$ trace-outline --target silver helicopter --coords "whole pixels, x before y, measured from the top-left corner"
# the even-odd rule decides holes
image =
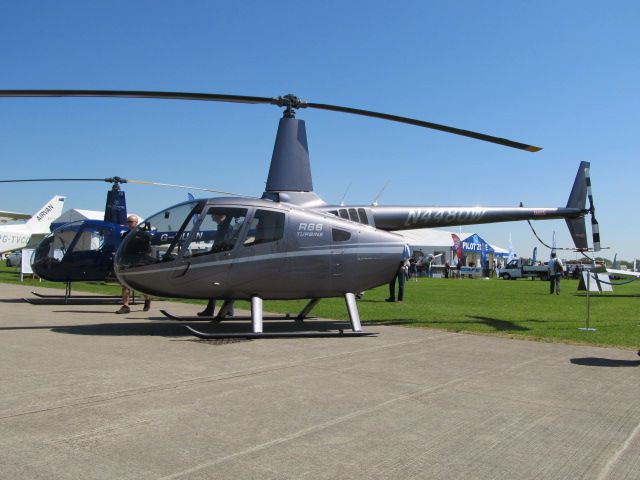
[[[313,190],[305,123],[294,116],[299,108],[314,108],[374,117],[438,130],[532,152],[541,148],[497,137],[409,118],[353,108],[302,101],[293,95],[278,97],[258,97],[197,93],[95,90],[0,90],[0,97],[119,97],[215,101],[277,105],[285,109],[279,124],[265,191],[261,198],[225,197],[188,201],[165,209],[145,220],[123,240],[115,256],[115,272],[120,282],[138,291],[157,296],[205,299],[215,298],[225,301],[215,319],[223,320],[235,300],[249,300],[251,305],[251,333],[204,333],[187,327],[200,338],[339,335],[350,336],[364,335],[356,303],[356,293],[388,283],[397,271],[405,241],[390,231],[500,222],[565,218],[577,250],[589,251],[584,216],[591,213],[594,250],[599,250],[599,237],[590,188],[589,162],[581,162],[566,207],[485,207],[385,206],[366,205],[348,206],[327,205]],[[263,332],[263,300],[309,299],[308,303],[294,319],[305,319],[321,298],[344,297],[352,332]],[[585,208],[587,195],[590,201],[589,209]]]

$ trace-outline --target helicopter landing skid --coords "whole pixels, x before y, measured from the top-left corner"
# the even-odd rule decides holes
[[[285,338],[312,338],[335,337],[356,337],[377,335],[377,332],[357,332],[340,330],[331,332],[277,332],[257,333],[253,332],[239,333],[208,333],[199,331],[189,326],[184,326],[188,331],[198,338],[207,340],[216,339],[231,339],[235,338],[242,339],[262,339]]]
[[[28,303],[34,305],[115,305],[121,303],[121,297],[72,297],[66,298],[63,296],[55,297],[51,297],[43,298],[28,298],[24,297],[23,300]]]
[[[251,297],[251,332],[230,332],[208,333],[196,330],[189,326],[185,326],[189,332],[199,338],[204,339],[247,338],[245,339],[272,338],[292,338],[345,337],[367,336],[376,335],[376,333],[364,332],[362,330],[354,293],[345,293],[345,300],[350,319],[351,327],[352,331],[346,333],[342,328],[337,331],[295,331],[263,332],[263,302],[262,298],[255,296]],[[295,320],[304,318],[320,300],[314,297],[305,307]],[[228,302],[232,302],[232,300],[227,300],[220,311],[224,317],[227,311]],[[299,321],[295,322],[299,325]]]
[[[187,321],[191,322],[196,321],[219,322],[224,319],[235,320],[251,320],[252,316],[237,316],[233,315],[229,316],[227,312],[229,311],[233,303],[233,300],[227,300],[224,304],[220,311],[215,315],[203,316],[199,315],[195,316],[182,316],[171,313],[167,310],[161,309],[160,312],[167,317],[173,320],[182,321]],[[310,300],[297,316],[293,316],[288,313],[284,315],[267,316],[263,316],[263,320],[294,320],[297,322],[301,322],[307,319],[313,319],[318,317],[309,317],[308,315],[315,306],[321,300],[316,298]],[[221,316],[224,312],[224,317]]]
[[[210,322],[215,320],[220,321],[216,316],[185,316],[177,315],[173,313],[166,310],[160,310],[160,312],[168,318],[173,320],[187,322],[193,322],[197,321],[206,322]],[[263,320],[294,320],[296,317],[286,316],[265,316]],[[250,320],[252,317],[244,315],[246,316],[235,316],[225,317],[231,320]],[[316,318],[314,317],[306,317],[309,318]]]
[[[68,298],[85,299],[121,299],[121,296],[117,296],[95,295],[75,295]],[[58,295],[42,294],[34,291],[30,292],[37,297],[42,298],[52,298],[54,299],[65,298],[65,295]]]

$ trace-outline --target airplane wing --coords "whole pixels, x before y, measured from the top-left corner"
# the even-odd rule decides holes
[[[9,221],[20,220],[25,220],[31,218],[32,214],[18,213],[14,212],[0,211],[0,223],[5,223]]]
[[[607,267],[606,272],[610,275],[631,276],[636,277],[640,277],[640,272],[635,272],[627,270],[612,269],[608,268]]]

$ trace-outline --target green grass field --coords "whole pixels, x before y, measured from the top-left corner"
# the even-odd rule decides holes
[[[590,294],[590,325],[597,331],[583,331],[577,329],[586,326],[586,294],[577,290],[577,280],[563,280],[561,296],[549,295],[547,282],[536,280],[433,279],[423,278],[407,283],[404,303],[385,303],[388,292],[387,286],[368,291],[358,303],[362,323],[370,329],[376,324],[399,325],[524,338],[539,340],[621,347],[635,349],[640,348],[640,281],[614,287],[614,293]],[[327,299],[321,301],[312,313],[317,316],[336,319],[348,319],[344,299]],[[307,301],[265,301],[265,310],[270,312],[295,313],[302,309]],[[73,285],[74,291],[119,294],[119,285],[96,283],[78,284]],[[20,283],[17,269],[2,267],[0,271],[0,283]],[[28,279],[23,284],[64,289],[63,284]],[[238,302],[238,308],[248,308],[248,302]],[[204,304],[206,302],[193,300],[188,303]]]

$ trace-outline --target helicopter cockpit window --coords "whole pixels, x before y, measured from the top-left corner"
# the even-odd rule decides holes
[[[82,221],[69,223],[58,228],[40,243],[34,253],[34,262],[42,263],[43,262],[54,262],[61,261],[68,251],[75,237],[82,228]]]
[[[242,208],[224,207],[210,207],[205,214],[202,214],[202,220],[194,234],[188,247],[191,256],[196,256],[227,251],[232,250],[237,242],[247,214],[247,209]]]
[[[278,212],[266,210],[257,210],[250,224],[246,239],[242,244],[247,246],[276,241],[282,239],[284,234],[285,214],[282,212]]]
[[[339,211],[339,215],[340,217],[348,220],[349,218],[349,214],[347,210],[348,209],[340,209]]]
[[[134,267],[172,260],[184,249],[184,245],[190,235],[194,218],[197,218],[199,202],[189,202],[174,206],[147,219],[126,235],[120,248],[116,260],[119,265],[124,268]]]

